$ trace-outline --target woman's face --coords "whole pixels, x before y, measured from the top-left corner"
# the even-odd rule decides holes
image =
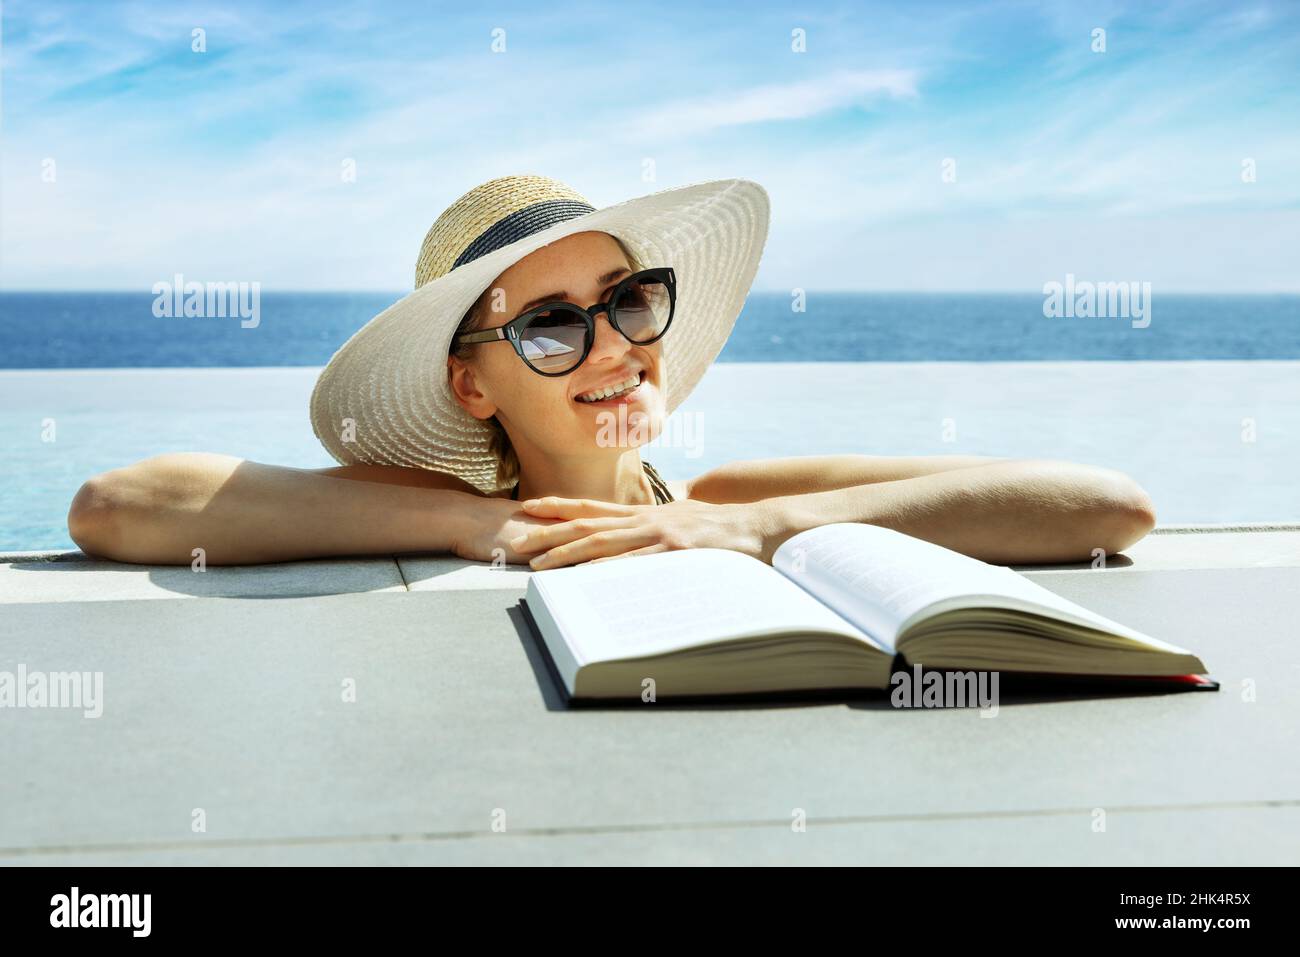
[[[596,319],[594,343],[585,361],[568,375],[551,377],[534,373],[507,344],[497,343],[475,345],[470,360],[449,359],[452,388],[465,410],[482,420],[496,414],[523,462],[531,449],[552,457],[584,455],[597,448],[641,446],[659,433],[664,415],[662,339],[646,346],[635,345],[612,327],[603,311]],[[587,308],[607,300],[616,285],[633,271],[621,247],[611,235],[601,232],[582,232],[565,237],[531,253],[500,275],[489,291],[484,312],[476,325],[479,330],[500,326],[541,302],[561,299]],[[621,385],[634,376],[640,380],[633,392],[591,403],[580,398],[603,388]]]

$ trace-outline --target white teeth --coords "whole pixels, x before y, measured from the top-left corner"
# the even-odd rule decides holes
[[[588,402],[600,401],[605,398],[631,390],[639,384],[640,379],[638,374],[621,383],[578,396],[578,400]]]

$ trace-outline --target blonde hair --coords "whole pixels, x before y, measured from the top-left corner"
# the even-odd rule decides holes
[[[495,414],[485,423],[490,430],[489,451],[496,459],[496,484],[498,488],[514,484],[519,479],[520,467],[517,454],[505,428]],[[449,355],[468,362],[473,354],[473,344],[459,343],[458,337],[463,334],[480,330],[488,314],[486,305],[497,284],[495,279],[480,295],[462,318],[453,336]],[[634,273],[646,268],[631,251],[624,242],[608,233],[617,242],[627,260],[630,271]]]

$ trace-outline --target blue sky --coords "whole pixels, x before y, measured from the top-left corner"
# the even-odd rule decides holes
[[[0,168],[0,284],[9,289],[143,289],[178,272],[197,280],[257,280],[267,289],[408,289],[423,233],[444,207],[472,185],[505,172],[539,172],[568,182],[599,206],[676,185],[729,176],[753,177],[772,194],[773,226],[756,289],[1034,290],[1071,272],[1081,279],[1149,281],[1164,291],[1300,291],[1300,3],[1220,2],[800,4],[495,4],[276,2],[172,3],[9,0],[3,3],[3,153]],[[791,31],[806,30],[807,51],[791,52]],[[191,51],[193,29],[206,31],[206,53]],[[505,53],[491,52],[493,29],[505,29]],[[956,182],[941,178],[944,159],[955,160]],[[1255,161],[1256,182],[1242,182],[1244,160]],[[1105,29],[1106,52],[1092,51],[1096,28]],[[339,170],[351,158],[357,181],[343,182]]]

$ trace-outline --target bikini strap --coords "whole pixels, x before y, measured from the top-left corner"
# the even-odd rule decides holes
[[[651,464],[647,461],[643,461],[643,468],[652,486],[656,499],[656,504],[665,504],[675,501],[665,482]]]

